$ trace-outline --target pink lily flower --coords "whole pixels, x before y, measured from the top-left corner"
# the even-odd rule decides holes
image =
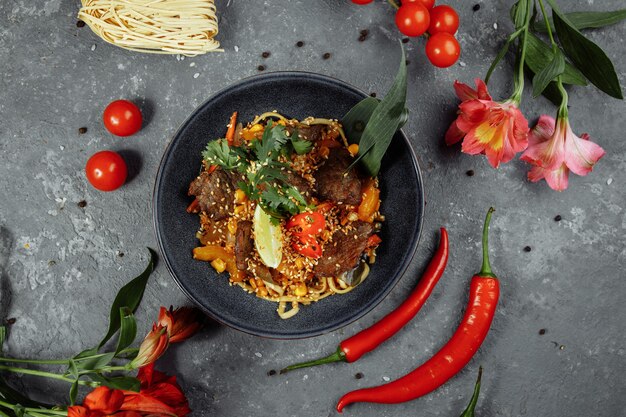
[[[459,114],[446,133],[445,140],[449,146],[462,140],[462,152],[473,155],[480,154],[485,154],[489,162],[494,168],[513,159],[517,153],[525,150],[528,145],[528,123],[518,107],[518,102],[512,99],[502,102],[493,101],[484,82],[476,78],[476,90],[456,80],[454,86],[457,96],[463,101],[459,106]]]
[[[573,133],[567,117],[560,117],[556,120],[548,115],[542,115],[534,128],[530,130],[528,148],[520,159],[533,165],[528,174],[529,181],[536,182],[545,179],[550,188],[559,191],[565,190],[568,186],[569,171],[581,176],[584,176],[591,172],[595,164],[605,155],[605,151],[597,144],[589,140],[589,135],[585,133],[578,137]]]

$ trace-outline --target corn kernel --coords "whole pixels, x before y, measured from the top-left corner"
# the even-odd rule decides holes
[[[212,267],[216,270],[216,272],[220,273],[224,272],[226,268],[226,264],[225,261],[219,258],[217,258],[210,263]]]
[[[295,287],[294,294],[297,296],[304,296],[307,294],[308,290],[308,289],[305,283],[301,282],[300,282],[296,284],[296,289]]]
[[[303,268],[304,264],[303,260],[300,258],[296,258],[295,263],[296,267],[300,270]]]
[[[241,203],[247,200],[247,197],[244,191],[240,189],[237,189],[235,192],[235,202],[237,203]]]
[[[264,297],[268,296],[268,292],[267,288],[263,287],[259,287],[257,293],[258,296]]]
[[[246,206],[242,204],[235,206],[234,213],[236,215],[242,214],[246,210]]]
[[[359,145],[357,144],[352,144],[348,146],[348,150],[351,155],[353,156],[357,154],[359,150]]]

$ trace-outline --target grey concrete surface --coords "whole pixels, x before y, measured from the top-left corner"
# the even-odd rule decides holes
[[[588,177],[571,177],[569,189],[561,194],[525,180],[527,166],[516,160],[494,171],[482,157],[471,157],[443,146],[443,136],[454,115],[457,102],[451,86],[455,78],[468,83],[483,74],[510,30],[507,1],[450,1],[461,14],[461,63],[442,71],[427,64],[423,39],[408,42],[410,120],[405,128],[422,164],[427,200],[424,235],[408,272],[384,302],[364,318],[340,331],[308,340],[286,341],[259,339],[213,324],[192,340],[169,351],[159,366],[178,375],[197,416],[331,416],[337,399],[348,390],[379,384],[407,373],[443,345],[461,318],[470,277],[479,267],[479,233],[485,211],[491,204],[497,207],[492,229],[492,263],[502,282],[502,297],[490,335],[470,365],[442,388],[421,399],[400,405],[359,404],[344,411],[349,416],[457,416],[467,404],[479,364],[486,370],[477,416],[626,416],[625,354],[626,226],[624,187],[626,180],[626,103],[609,98],[592,87],[571,90],[570,115],[576,133],[588,132],[608,153]],[[89,29],[75,26],[79,1],[3,0],[0,5],[0,319],[15,318],[6,352],[16,356],[65,357],[97,342],[104,330],[107,311],[117,288],[143,269],[147,256],[146,246],[155,247],[150,208],[153,182],[162,151],[179,125],[196,106],[219,90],[259,71],[306,70],[337,77],[368,91],[382,93],[388,88],[397,65],[399,34],[393,25],[393,12],[383,0],[361,8],[347,1],[217,0],[224,53],[189,58],[143,55],[118,49],[100,41]],[[333,351],[339,340],[367,326],[397,306],[411,290],[435,246],[440,225],[447,226],[451,239],[451,256],[447,272],[419,316],[389,342],[355,364],[338,364],[281,376],[267,376],[270,369]],[[131,181],[114,193],[101,193],[88,186],[82,170],[90,154],[103,149],[121,150],[131,165]],[[100,122],[105,105],[117,98],[130,98],[140,103],[148,122],[141,132],[129,138],[111,137]],[[161,263],[152,277],[138,315],[142,335],[161,306],[187,303]],[[626,83],[625,23],[589,33],[613,58],[621,83]],[[12,383],[38,397],[63,401],[67,387],[38,379],[13,377]],[[494,97],[505,98],[512,92],[510,55],[494,76],[490,87]],[[611,10],[624,5],[622,1],[560,1],[567,10]],[[555,108],[546,100],[526,97],[522,110],[533,121],[542,113],[555,114]],[[370,31],[365,41],[358,41],[362,29]],[[87,134],[79,135],[79,127],[88,127]]]

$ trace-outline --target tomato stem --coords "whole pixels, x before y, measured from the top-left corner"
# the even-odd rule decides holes
[[[395,2],[397,1],[392,0],[388,0],[388,3],[397,10],[400,6]]]
[[[279,374],[283,374],[292,370],[308,367],[316,366],[325,364],[329,363],[340,362],[347,362],[346,356],[344,352],[339,347],[336,352],[323,358],[318,359],[291,365],[281,370]]]
[[[492,214],[496,210],[492,207],[490,207],[485,218],[482,239],[482,246],[483,258],[481,270],[479,273],[479,276],[496,277],[492,272],[490,264],[489,255],[488,238],[489,226]]]

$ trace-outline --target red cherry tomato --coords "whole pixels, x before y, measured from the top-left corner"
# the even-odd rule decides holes
[[[102,191],[112,191],[123,185],[127,177],[127,167],[125,161],[118,153],[111,151],[102,151],[94,154],[88,161],[85,169],[87,178],[93,187]]]
[[[352,2],[359,5],[363,5],[371,3],[374,0],[352,0]]]
[[[405,3],[396,11],[395,21],[400,32],[407,36],[414,37],[420,36],[426,32],[430,23],[430,19],[428,9],[421,4],[417,3]]]
[[[297,252],[302,255],[314,259],[319,259],[322,255],[322,249],[314,236],[308,235],[310,236],[300,236],[296,241],[292,243],[292,248]]]
[[[426,54],[431,63],[436,67],[445,68],[454,64],[458,59],[460,55],[460,45],[453,35],[445,32],[441,32],[431,36],[426,43]]]
[[[459,17],[455,10],[451,7],[446,5],[441,5],[433,8],[430,12],[430,23],[428,31],[431,35],[442,32],[446,32],[451,34],[455,34],[459,26]]]
[[[325,218],[320,212],[306,212],[294,216],[290,218],[286,225],[287,229],[291,230],[295,235],[304,236],[321,234],[325,227]]]
[[[402,4],[411,3],[419,3],[426,7],[428,10],[432,9],[435,3],[435,0],[403,0],[402,3]]]
[[[142,125],[142,115],[138,107],[130,101],[124,100],[117,100],[110,103],[105,109],[103,115],[103,121],[106,128],[109,132],[117,136],[129,136],[139,131]]]

